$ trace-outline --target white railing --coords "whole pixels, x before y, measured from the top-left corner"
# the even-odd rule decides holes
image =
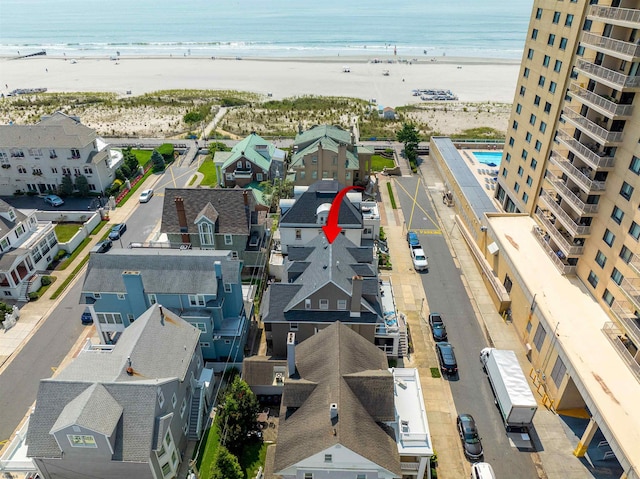
[[[629,368],[640,382],[640,366],[625,346],[621,339],[622,333],[614,322],[606,322],[602,330]]]
[[[615,300],[611,307],[611,311],[618,320],[625,330],[626,334],[630,336],[635,344],[640,344],[640,328],[636,322],[637,318],[633,312],[636,309],[634,305],[626,301]]]
[[[634,23],[638,24],[636,28],[640,29],[640,10],[634,9],[619,8],[606,6],[592,5],[589,10],[588,15],[589,16],[612,20],[617,20],[625,22]]]
[[[598,125],[570,107],[565,107],[562,116],[571,123],[582,131],[588,134],[591,133],[595,138],[603,141],[604,142],[618,142],[622,141],[623,133],[621,132],[612,132]]]
[[[581,87],[574,82],[570,86],[570,90],[575,96],[597,108],[599,108],[609,113],[613,116],[628,116],[632,115],[633,105],[621,105],[607,99],[593,92],[587,90]]]
[[[546,176],[548,180],[561,195],[564,199],[576,208],[578,212],[587,213],[595,213],[598,208],[598,204],[587,204],[580,199],[574,192],[569,189],[562,179],[558,178],[551,172],[547,169]]]
[[[546,190],[543,189],[540,196],[547,205],[551,211],[562,224],[574,235],[586,235],[590,233],[590,226],[580,225],[559,205],[556,202],[549,194]]]
[[[636,307],[636,309],[640,309],[640,278],[633,278],[624,277],[620,285],[623,291],[632,301]]]
[[[589,76],[595,77],[596,80],[606,83],[612,84],[618,88],[634,88],[640,86],[640,76],[635,76],[631,77],[595,64],[579,58],[576,64],[576,68]]]
[[[640,275],[640,256],[634,253],[629,262],[629,265],[634,269],[636,273]]]
[[[594,168],[606,168],[613,167],[615,163],[615,158],[613,157],[605,156],[597,152],[583,144],[574,138],[564,130],[558,130],[558,139],[563,143],[586,163],[587,163]],[[597,147],[597,145],[593,145],[593,149]]]
[[[550,162],[562,170],[566,174],[571,177],[573,181],[582,186],[589,192],[596,189],[593,188],[594,182],[585,174],[577,168],[567,159],[562,156],[553,149],[550,156]]]
[[[581,255],[585,247],[581,246],[572,245],[562,234],[552,222],[541,213],[537,211],[536,215],[537,217],[545,227],[549,234],[564,253],[570,255]]]
[[[533,234],[536,239],[542,247],[554,264],[559,271],[564,275],[571,274],[575,274],[576,267],[571,265],[566,264],[557,256],[557,252],[554,251],[549,244],[545,241],[543,236],[537,231],[535,225],[533,229]]]
[[[583,44],[621,54],[631,58],[640,56],[640,46],[635,44],[602,36],[587,32],[583,32],[580,43]]]

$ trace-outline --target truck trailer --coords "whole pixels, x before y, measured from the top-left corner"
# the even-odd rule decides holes
[[[538,407],[515,353],[510,350],[500,350],[493,348],[484,348],[480,354],[480,361],[487,375],[505,426],[508,431],[517,430],[526,430],[531,424]]]

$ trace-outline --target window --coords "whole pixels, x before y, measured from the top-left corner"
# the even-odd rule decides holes
[[[330,454],[325,454],[324,457],[324,462],[332,462],[332,455]]]
[[[616,268],[614,267],[612,272],[611,275],[611,279],[619,286],[624,278],[623,274]]]
[[[528,51],[527,58],[529,59],[533,59],[534,54],[534,50],[532,49],[528,49]]]
[[[520,96],[524,96],[526,92],[526,88],[523,86],[521,86],[519,90],[519,94]]]
[[[547,102],[545,102],[544,111],[546,113],[550,113],[551,107],[551,103]]]
[[[208,348],[210,347],[210,343],[208,342],[200,342],[201,349],[202,348]]]
[[[534,105],[537,106],[540,104],[541,99],[539,95],[536,95],[534,98]]]
[[[316,170],[312,171],[312,179],[317,179],[318,175]]]
[[[125,294],[119,293],[117,293],[117,299],[120,300],[125,300]]]
[[[525,67],[523,71],[523,77],[528,78],[530,73],[530,69],[526,67]]]
[[[537,167],[537,160],[533,159],[532,159],[530,164],[531,168],[535,171]]]
[[[527,132],[525,139],[528,143],[530,143],[532,138],[532,134],[529,132]]]
[[[207,221],[203,221],[198,224],[199,234],[201,245],[214,245],[214,238],[213,225]]]
[[[620,190],[620,195],[627,200],[630,200],[634,189],[631,185],[624,181]]]
[[[595,257],[596,264],[597,263],[600,267],[604,267],[606,263],[607,259],[606,255],[599,250],[598,251]]]
[[[148,296],[149,304],[152,305],[157,303],[157,299],[156,294],[149,294]]]
[[[541,151],[542,143],[538,140],[536,140],[535,146],[535,150],[539,152]]]
[[[71,149],[71,158],[74,159],[79,159],[80,157],[80,153],[78,149]]]
[[[564,37],[561,37],[559,48],[561,50],[565,50],[567,45],[568,39]]]
[[[599,280],[598,276],[592,271],[590,271],[590,272],[587,279],[590,285],[594,288],[596,288]]]
[[[100,324],[122,324],[122,318],[120,313],[97,313],[97,317]]]
[[[539,323],[534,336],[534,345],[539,353],[546,337],[546,332],[542,324],[543,323]]]
[[[301,229],[296,229],[295,232],[295,239],[297,240],[301,240]]]
[[[329,308],[329,303],[328,299],[320,299],[319,302],[319,308],[322,310],[328,310]]]
[[[164,464],[163,464],[161,469],[162,469],[163,476],[168,476],[171,472],[171,467],[169,463],[168,462]]]
[[[256,176],[256,180],[259,182],[263,181],[263,174],[261,173],[257,173]]]
[[[188,297],[190,306],[205,306],[205,304],[204,295],[189,295]]]
[[[533,29],[531,34],[531,38],[532,40],[536,40],[537,39],[538,31],[537,29]]]
[[[502,171],[502,176],[506,178],[507,177],[507,173],[508,173],[506,168],[503,168]]]
[[[610,307],[615,299],[615,298],[611,292],[607,289],[606,288],[602,296],[603,301]]]
[[[556,359],[554,366],[551,373],[551,377],[553,381],[557,388],[559,388],[566,373],[566,367],[560,357],[558,356]]]
[[[560,20],[561,14],[560,12],[556,11],[554,13],[552,22],[555,24],[558,24]]]
[[[157,393],[158,402],[160,407],[162,408],[164,404],[164,400],[165,401],[163,392],[161,388],[158,388]]]
[[[290,331],[294,331],[294,332],[299,330],[299,323],[295,322],[291,322],[293,323],[290,323]]]
[[[562,67],[562,61],[558,60],[556,60],[554,66],[554,71],[556,72],[560,72]]]
[[[572,24],[574,16],[573,14],[567,14],[565,20],[565,26],[569,26],[569,28]]]
[[[514,138],[512,137],[510,137],[509,140],[509,146],[513,147],[515,142]]]
[[[535,125],[536,119],[537,119],[536,116],[537,115],[531,114],[529,122],[531,125]]]
[[[608,246],[612,246],[615,240],[615,235],[608,229],[606,229],[604,234],[603,236],[603,240]]]
[[[546,131],[547,123],[542,121],[539,127],[539,131],[543,133],[547,132]]]
[[[366,474],[357,474],[356,477],[356,479],[366,479]]]
[[[96,445],[95,439],[93,435],[67,435],[67,436],[72,447],[96,448],[97,448],[97,443]]]
[[[557,87],[557,83],[553,81],[551,81],[549,87],[549,92],[554,93],[555,93]]]
[[[233,243],[233,239],[231,234],[225,234],[224,237],[224,244],[227,245],[232,245]]]
[[[530,188],[532,185],[532,178],[531,176],[527,176],[526,183]]]
[[[528,154],[527,150],[523,149],[521,154],[521,158],[526,160],[526,159],[528,155]]]
[[[229,283],[224,283],[224,292],[227,293],[231,293],[232,291],[232,285]]]
[[[542,8],[537,8],[536,14],[535,18],[537,19],[541,19],[542,17],[542,12],[543,12]]]
[[[545,55],[543,59],[543,66],[547,68],[550,62],[550,57],[551,56]]]
[[[611,217],[617,224],[621,224],[622,220],[624,216],[624,212],[619,208],[615,205],[612,211]]]
[[[207,331],[206,323],[202,322],[194,322],[193,325],[194,326],[199,329],[202,333],[206,333]]]
[[[512,123],[512,128],[515,130],[519,129],[518,128],[518,122],[514,120],[513,125]]]
[[[526,328],[527,333],[530,333],[532,328],[532,323],[530,319],[527,323]]]
[[[579,45],[576,51],[576,55],[581,56],[585,55],[584,54],[584,50],[585,50],[584,46]]]
[[[314,473],[304,473],[304,479],[314,479],[313,474]]]
[[[524,192],[522,196],[522,198],[525,204],[528,202],[529,195],[525,192]]]
[[[625,263],[629,263],[633,255],[632,250],[623,245],[623,246],[620,252],[619,256]]]
[[[511,155],[512,154],[508,153],[505,156],[506,163],[507,162],[509,163],[511,159]]]
[[[305,299],[305,309],[310,310],[311,308],[311,299]]]
[[[633,156],[629,166],[629,169],[633,172],[637,174],[640,174],[640,159],[635,156]]]
[[[514,186],[514,190],[516,193],[519,192],[520,186],[518,183],[519,182],[515,182]]]
[[[555,35],[553,34],[549,34],[548,41],[547,45],[553,46],[555,42]]]
[[[347,301],[345,300],[337,300],[337,309],[340,310],[346,310],[347,306]]]
[[[182,404],[181,405],[180,414],[181,418],[183,417],[186,410],[187,405],[186,398],[183,398]]]
[[[542,75],[540,75],[539,79],[538,86],[543,87],[546,81],[546,78]]]
[[[631,225],[629,229],[629,234],[636,240],[638,240],[640,236],[640,227],[634,220]]]
[[[518,103],[516,107],[516,113],[519,114],[520,114],[522,109],[522,105]]]
[[[172,401],[171,399],[172,405],[172,407],[175,408],[177,402],[177,398],[175,392],[172,396]]]
[[[521,165],[518,169],[518,173],[517,171],[518,176],[522,177],[524,172],[524,170],[522,166]]]

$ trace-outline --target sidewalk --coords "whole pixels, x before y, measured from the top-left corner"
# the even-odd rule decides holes
[[[56,281],[51,286],[38,300],[22,304],[20,308],[20,317],[14,326],[8,330],[0,330],[0,375],[12,360],[28,341],[31,335],[35,333],[42,322],[61,301],[64,297],[64,293],[54,300],[50,298],[63,282],[71,276],[76,267],[81,263],[90,250],[102,237],[112,225],[126,221],[138,205],[136,198],[132,197],[123,206],[109,212],[110,222],[93,236],[90,242],[81,254],[76,257],[66,269],[52,272],[51,275],[56,277]],[[153,187],[160,177],[151,175],[145,180],[139,191]],[[77,279],[82,278],[86,268],[82,268],[74,279],[67,285],[67,289],[71,287]]]

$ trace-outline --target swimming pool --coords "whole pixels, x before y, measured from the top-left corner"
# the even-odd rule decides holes
[[[474,156],[480,163],[488,165],[493,163],[493,166],[499,167],[501,162],[502,151],[477,151],[472,153]]]

